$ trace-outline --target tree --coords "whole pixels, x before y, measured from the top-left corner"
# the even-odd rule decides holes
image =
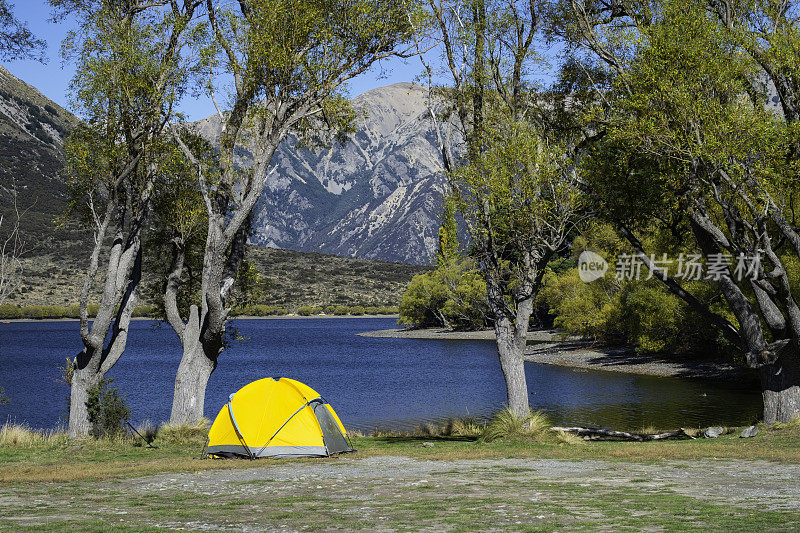
[[[38,61],[44,61],[44,50],[46,46],[45,42],[35,37],[24,22],[19,21],[13,14],[14,5],[5,0],[0,0],[0,59],[7,60],[13,60],[34,59]]]
[[[168,2],[89,0],[50,0],[58,15],[78,17],[79,29],[69,34],[64,43],[67,58],[77,57],[78,65],[71,87],[75,103],[86,120],[68,137],[65,147],[67,158],[67,176],[71,194],[70,213],[82,217],[94,230],[94,241],[79,301],[81,338],[85,348],[75,357],[70,394],[69,435],[73,438],[86,436],[91,428],[88,410],[89,391],[97,387],[125,350],[131,317],[138,300],[142,267],[142,240],[153,191],[160,176],[162,160],[170,152],[161,135],[186,80],[186,67],[180,56],[187,37],[191,37],[190,26],[198,1]],[[98,312],[90,325],[88,308],[95,281],[101,270],[104,262]]]
[[[651,262],[634,232],[636,220],[669,224],[684,235],[714,269],[714,280],[735,319],[734,324],[705,308],[704,316],[737,344],[749,366],[758,370],[761,379],[765,422],[788,421],[800,414],[800,310],[794,293],[797,281],[793,266],[800,257],[800,244],[795,217],[798,133],[796,112],[800,90],[794,58],[800,38],[792,17],[798,6],[768,2],[697,2],[690,0],[669,0],[647,6],[625,5],[614,11],[599,4],[572,3],[572,14],[578,42],[611,71],[609,90],[596,92],[595,126],[601,133],[593,144],[584,170],[590,188],[644,260],[670,290],[695,307],[702,308],[697,299]],[[774,86],[781,106],[779,113],[769,110],[770,85]]]
[[[0,213],[0,305],[4,304],[8,297],[12,295],[22,283],[22,257],[26,250],[26,245],[20,231],[20,221],[22,216],[17,201],[17,194],[16,187],[12,187],[13,216],[11,220]]]
[[[474,260],[461,253],[458,238],[458,227],[456,218],[457,206],[454,198],[445,196],[439,235],[439,243],[435,256],[437,269],[413,277],[403,294],[399,309],[399,323],[417,327],[439,327],[461,329],[477,329],[490,324],[487,315],[486,286]]]
[[[234,8],[228,3],[207,0],[206,6],[213,31],[219,68],[208,87],[230,83],[230,111],[217,110],[223,128],[219,141],[219,168],[210,168],[199,161],[177,133],[175,137],[195,167],[208,221],[202,276],[200,304],[191,306],[187,317],[183,317],[167,293],[167,319],[182,342],[183,354],[177,374],[170,422],[174,423],[196,423],[203,415],[206,385],[224,347],[225,328],[230,309],[231,291],[243,260],[252,211],[262,192],[274,152],[291,130],[313,142],[327,131],[346,131],[355,115],[339,92],[344,83],[383,58],[404,53],[399,47],[410,40],[415,11],[413,2],[394,0],[241,0]],[[245,170],[237,165],[235,156],[241,148],[253,153],[253,165]],[[173,278],[180,279],[178,263]],[[230,76],[222,82],[221,74]]]
[[[456,214],[457,208],[456,203],[452,197],[445,197],[441,222],[438,234],[439,238],[436,256],[436,263],[438,267],[444,266],[461,257],[459,251],[458,228],[456,218]]]
[[[549,129],[539,108],[543,100],[529,80],[530,69],[536,61],[534,45],[539,31],[537,5],[531,2],[474,0],[437,3],[431,0],[430,7],[437,25],[453,87],[441,92],[450,105],[459,130],[457,137],[447,132],[441,139],[464,138],[463,150],[459,154],[452,146],[442,146],[452,190],[470,237],[472,249],[486,283],[490,318],[494,325],[500,362],[506,383],[509,409],[517,416],[524,418],[530,411],[523,357],[533,304],[548,262],[560,251],[577,218],[577,194],[568,160],[568,146],[549,137]]]

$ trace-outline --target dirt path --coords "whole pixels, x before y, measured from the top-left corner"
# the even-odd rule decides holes
[[[98,530],[111,528],[261,531],[346,530],[525,530],[646,529],[795,530],[800,528],[800,465],[781,465],[765,462],[717,461],[647,464],[594,461],[564,461],[525,459],[435,461],[383,456],[361,459],[262,461],[255,468],[165,475],[93,483],[41,484],[0,488],[0,527],[15,531],[23,527]]]

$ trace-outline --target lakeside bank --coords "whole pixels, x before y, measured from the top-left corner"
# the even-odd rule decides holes
[[[534,330],[528,332],[525,360],[529,362],[586,370],[594,370],[652,376],[694,379],[701,379],[748,384],[757,382],[757,376],[754,371],[721,361],[708,361],[683,355],[639,354],[630,347],[603,346],[577,337],[564,338],[556,330]],[[451,331],[438,328],[415,329],[404,328],[380,330],[358,334],[364,337],[406,339],[451,340],[476,340],[495,341],[494,330],[467,331]]]
[[[398,318],[398,315],[325,315],[327,314],[313,315],[285,314],[287,315],[275,315],[261,316],[239,315],[229,317],[230,321],[241,319],[244,320],[277,320],[300,319],[385,319]],[[61,322],[79,322],[80,318],[14,318],[0,320],[0,324],[5,323],[38,323]],[[161,321],[161,318],[151,317],[132,317],[131,321]],[[90,321],[95,319],[91,316]]]

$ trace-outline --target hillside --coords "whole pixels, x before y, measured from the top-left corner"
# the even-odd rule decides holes
[[[4,227],[0,227],[0,237],[5,234],[11,220],[15,220],[13,191],[17,190],[17,208],[22,212],[21,227],[26,243],[26,250],[37,255],[54,253],[57,261],[73,255],[80,250],[81,232],[74,226],[57,229],[53,222],[55,217],[64,213],[67,203],[66,186],[59,173],[63,166],[63,140],[77,120],[74,116],[47,98],[34,88],[15,77],[0,65],[0,212],[5,218]]]
[[[403,84],[361,95],[356,104],[376,118],[362,122],[364,128],[344,152],[331,151],[314,156],[320,179],[309,164],[305,179],[281,178],[272,183],[261,204],[254,243],[323,253],[304,253],[252,245],[247,253],[261,272],[267,291],[262,304],[280,306],[292,311],[301,305],[397,305],[404,286],[415,275],[426,268],[407,264],[340,257],[331,254],[379,257],[426,263],[438,226],[438,191],[433,170],[423,172],[425,185],[401,185],[403,172],[411,172],[401,162],[412,153],[424,153],[427,141],[418,146],[414,139],[421,110],[420,89]],[[13,192],[16,188],[27,252],[24,262],[24,282],[9,304],[75,306],[87,259],[84,248],[91,236],[74,223],[57,229],[53,219],[65,212],[68,191],[61,175],[64,138],[78,119],[0,66],[0,214],[14,219]],[[268,238],[275,226],[264,220],[312,220],[302,206],[316,195],[314,216],[341,223],[324,231],[308,230],[309,239],[302,239],[299,233],[285,239]],[[350,203],[365,195],[363,181],[368,174],[377,197],[388,195],[393,199],[373,202],[379,207],[355,215],[348,212]],[[372,174],[361,169],[354,153],[369,145]],[[278,156],[279,165],[285,165],[292,152],[289,140]],[[401,205],[398,189],[418,191]],[[200,124],[212,138],[213,120]],[[407,131],[405,144],[397,142],[399,131]],[[324,244],[327,234],[341,245]],[[281,203],[282,194],[298,203]],[[424,168],[435,166],[431,155]],[[420,226],[409,226],[408,220],[416,220]],[[375,170],[394,168],[396,173]],[[380,159],[373,154],[383,149]],[[151,282],[146,272],[144,283]],[[288,168],[281,175],[290,175]]]
[[[257,304],[283,307],[292,313],[301,305],[396,306],[405,287],[413,276],[426,271],[429,267],[301,252],[255,246],[250,246],[247,252],[248,259],[253,261],[262,277],[264,296]],[[80,261],[57,261],[47,254],[25,260],[25,278],[23,286],[7,303],[23,306],[35,306],[54,305],[67,307],[76,305],[83,274],[83,267]],[[145,272],[144,285],[149,284],[153,278]]]

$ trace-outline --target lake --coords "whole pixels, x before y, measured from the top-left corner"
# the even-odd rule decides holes
[[[234,320],[240,336],[220,358],[219,365],[210,380],[206,398],[206,416],[213,419],[230,394],[248,383],[264,377],[290,377],[306,383],[325,397],[334,407],[347,427],[367,432],[376,429],[407,429],[452,417],[488,416],[505,403],[504,383],[493,341],[420,340],[358,337],[357,333],[394,327],[394,318],[312,318],[300,319]],[[532,407],[549,413],[557,424],[592,425],[630,430],[652,425],[662,428],[716,425],[748,425],[761,417],[761,394],[748,388],[677,379],[581,370],[525,363]],[[65,423],[68,387],[59,380],[61,366],[81,348],[77,321],[0,323],[0,385],[11,402],[0,406],[0,420],[26,424],[35,428],[53,428]],[[155,423],[169,419],[175,373],[181,353],[179,343],[171,328],[154,321],[134,321],[126,353],[109,374],[128,401],[134,425],[148,419]]]

